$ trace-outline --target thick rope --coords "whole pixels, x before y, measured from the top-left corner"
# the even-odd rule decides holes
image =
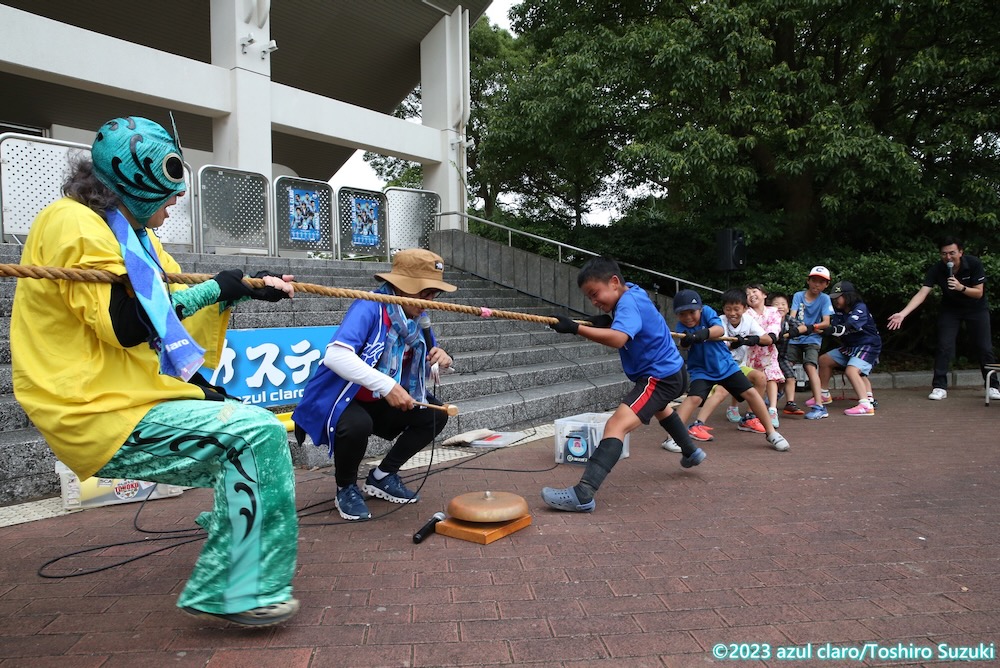
[[[418,307],[422,309],[430,309],[470,314],[481,317],[492,317],[551,325],[558,322],[558,318],[500,310],[383,294],[366,291],[331,287],[307,283],[293,282],[295,291],[339,298],[358,299]],[[0,264],[0,276],[24,278],[67,280],[100,283],[128,283],[127,275],[120,275],[104,270],[52,267],[12,264]],[[167,282],[191,285],[201,283],[214,278],[209,274],[181,274],[165,273]],[[263,279],[244,277],[243,282],[252,287],[264,287]]]
[[[463,313],[484,317],[493,317],[552,325],[558,323],[558,318],[516,312],[390,295],[365,291],[331,287],[308,283],[292,282],[296,291],[338,298],[361,299],[378,302],[412,306],[421,308]],[[120,275],[104,270],[53,267],[13,264],[0,264],[0,277],[47,279],[102,283],[128,283],[127,275]],[[212,274],[185,274],[165,273],[166,282],[191,285],[201,283],[213,278]],[[265,287],[264,280],[244,276],[243,281],[251,287]],[[711,340],[732,341],[736,338],[726,336]],[[683,334],[670,332],[674,338],[682,338]],[[585,321],[575,321],[582,324],[590,324]]]

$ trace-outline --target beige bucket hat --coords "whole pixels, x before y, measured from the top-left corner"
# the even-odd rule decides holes
[[[454,292],[458,287],[442,281],[444,269],[443,259],[439,255],[424,249],[406,249],[398,252],[394,257],[392,271],[388,273],[376,273],[375,277],[391,284],[398,289],[408,294],[415,295],[426,289],[435,289],[447,292]]]

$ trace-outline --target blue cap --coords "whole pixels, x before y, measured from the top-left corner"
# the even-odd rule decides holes
[[[687,289],[678,292],[675,296],[673,302],[674,313],[678,313],[687,310],[694,310],[702,308],[702,301],[700,295],[693,290]]]

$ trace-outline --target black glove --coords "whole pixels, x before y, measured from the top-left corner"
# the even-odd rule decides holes
[[[680,342],[682,346],[686,348],[696,343],[701,343],[707,340],[710,335],[710,328],[703,328],[691,333],[685,333]]]
[[[780,332],[780,339],[789,339],[792,335],[792,327],[790,322],[787,318],[782,321]]]
[[[220,295],[217,301],[229,303],[251,295],[250,287],[241,281],[244,275],[242,271],[238,269],[228,269],[220,272],[213,277],[220,289]]]
[[[610,315],[604,314],[586,317],[586,320],[590,326],[598,328],[610,328],[613,321],[613,319]]]
[[[266,286],[259,288],[249,288],[249,293],[252,298],[256,300],[261,300],[271,302],[276,302],[289,297],[287,293],[274,287]],[[281,275],[273,273],[269,271],[261,271],[254,274],[254,278],[262,279],[266,276],[269,276],[281,278]]]
[[[555,332],[566,334],[578,334],[579,324],[567,317],[563,316],[550,316],[556,318],[557,322],[549,325]]]
[[[740,345],[751,346],[760,346],[760,335],[746,335],[739,338],[744,342]]]
[[[251,287],[242,281],[244,273],[238,269],[230,269],[219,272],[213,279],[219,284],[220,292],[219,302],[231,303],[246,297],[264,301],[275,302],[287,297],[287,293],[269,286],[258,288]],[[264,271],[256,273],[253,278],[262,278],[266,276],[279,276],[270,272]]]
[[[831,335],[835,337],[839,337],[843,336],[846,332],[846,326],[841,324],[842,325],[834,325],[828,330]]]
[[[730,350],[732,350],[744,346],[749,345],[745,337],[741,336],[736,336],[733,340],[728,342],[728,346]]]
[[[779,338],[778,334],[774,333],[771,333],[767,335],[771,338],[771,345],[777,345],[780,339]]]

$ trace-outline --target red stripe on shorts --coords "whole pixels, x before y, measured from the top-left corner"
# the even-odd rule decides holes
[[[652,377],[648,377],[644,391],[633,403],[629,405],[630,409],[637,415],[649,401],[655,391],[658,381],[659,380]]]

